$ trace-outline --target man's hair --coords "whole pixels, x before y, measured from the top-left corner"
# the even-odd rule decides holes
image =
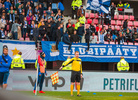
[[[79,51],[75,51],[75,55],[77,53],[79,53]]]
[[[22,52],[17,53],[20,55],[22,55]]]

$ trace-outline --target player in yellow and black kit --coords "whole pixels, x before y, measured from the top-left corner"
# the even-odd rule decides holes
[[[64,65],[60,67],[60,70],[65,66],[72,63],[72,69],[71,80],[71,84],[70,88],[71,92],[71,96],[73,96],[73,91],[75,80],[77,83],[77,96],[81,96],[80,93],[80,81],[82,77],[82,62],[80,58],[79,57],[79,53],[77,50],[75,53],[75,57],[70,60],[64,64],[62,64]]]

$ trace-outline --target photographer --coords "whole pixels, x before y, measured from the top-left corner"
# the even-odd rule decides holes
[[[4,89],[8,88],[7,87],[7,82],[9,74],[9,70],[11,63],[12,59],[11,58],[8,54],[8,48],[5,44],[3,47],[3,53],[0,57],[0,87]]]

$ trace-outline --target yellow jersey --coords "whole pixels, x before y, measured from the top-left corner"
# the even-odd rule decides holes
[[[67,65],[72,63],[72,70],[75,71],[81,71],[82,74],[82,62],[80,58],[77,58],[75,57],[73,58],[64,64],[63,63],[63,67],[67,66]]]

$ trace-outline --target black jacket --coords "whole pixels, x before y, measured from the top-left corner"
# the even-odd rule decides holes
[[[125,20],[123,24],[123,28],[127,28],[127,24],[128,24],[126,20]]]
[[[94,32],[96,32],[95,26],[90,25],[90,29],[91,33]]]
[[[46,32],[46,27],[44,25],[39,27],[39,32],[41,36],[45,36],[44,35]],[[44,30],[44,28],[45,28],[45,29]]]
[[[34,37],[38,37],[39,35],[39,28],[34,28],[33,31],[33,35]]]
[[[78,27],[77,34],[83,36],[84,32],[84,26],[80,27]]]
[[[85,39],[90,39],[90,29],[86,29]]]
[[[56,31],[56,40],[62,41],[61,40],[61,32],[58,28]]]
[[[72,34],[71,37],[71,42],[79,42],[80,38],[76,33],[76,35]]]

